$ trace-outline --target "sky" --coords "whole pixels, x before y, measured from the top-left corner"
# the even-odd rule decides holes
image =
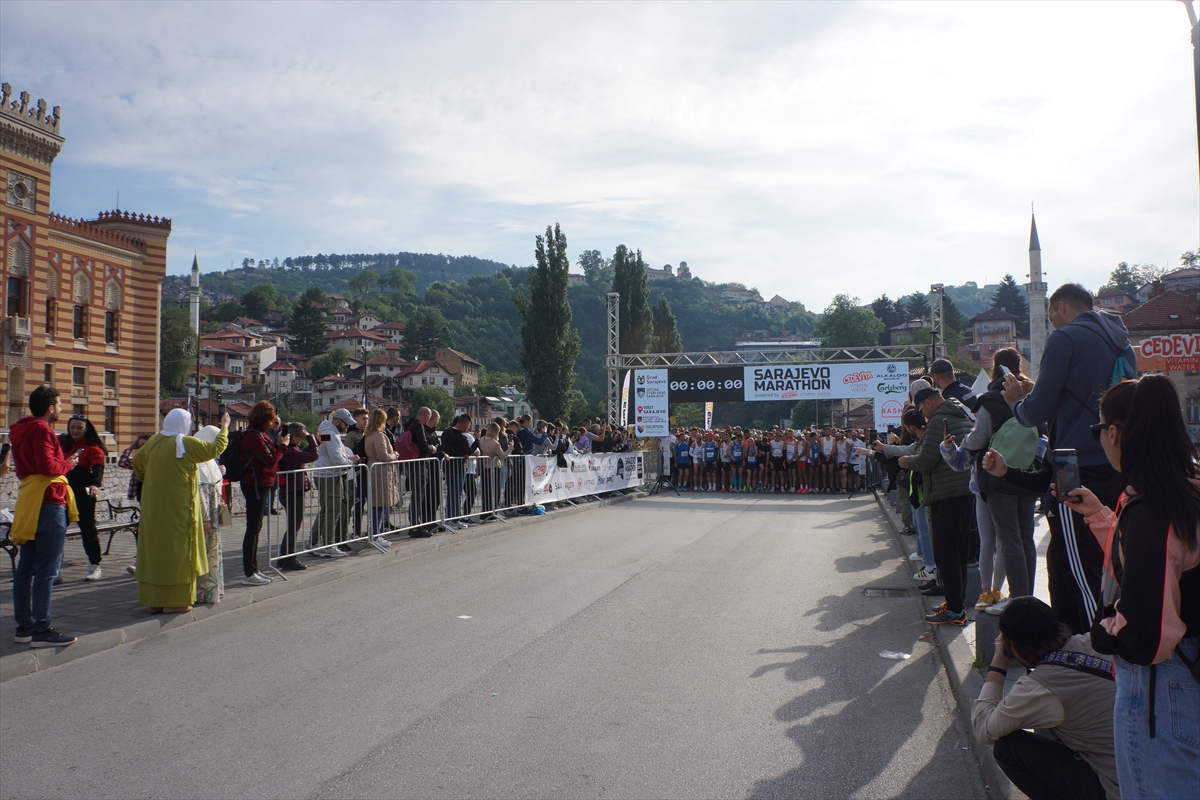
[[[0,78],[61,109],[65,146],[55,163],[51,204],[57,213],[86,218],[116,207],[172,218],[168,271],[185,273],[196,253],[205,272],[243,260],[323,253],[414,251],[476,256],[523,266],[533,263],[534,236],[561,223],[573,260],[585,249],[640,248],[651,266],[687,262],[693,274],[710,281],[737,281],[821,311],[839,292],[868,300],[928,289],[929,283],[996,283],[1006,272],[1025,282],[1031,204],[1035,205],[1047,282],[1100,286],[1118,261],[1174,268],[1182,252],[1200,247],[1196,119],[1188,20],[1180,2],[826,3],[355,3],[5,2],[0,5]]]

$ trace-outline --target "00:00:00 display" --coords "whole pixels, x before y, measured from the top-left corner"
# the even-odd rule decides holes
[[[740,380],[710,381],[698,381],[693,384],[685,381],[670,382],[669,389],[673,391],[702,390],[712,390],[720,388],[729,389],[741,389],[744,383]]]

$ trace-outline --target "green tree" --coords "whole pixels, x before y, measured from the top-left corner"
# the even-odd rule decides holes
[[[672,416],[676,416],[678,425],[688,428],[703,426],[704,416],[703,404],[697,403],[680,403],[678,404],[672,404],[671,409]]]
[[[814,331],[825,347],[849,347],[877,345],[880,333],[884,330],[883,322],[867,308],[861,307],[858,298],[851,298],[843,294],[838,294],[817,322]]]
[[[920,292],[915,292],[903,298],[905,314],[905,320],[918,319],[923,319],[928,320],[931,312],[928,295]]]
[[[879,345],[889,345],[889,338],[888,329],[906,321],[905,307],[902,301],[893,301],[884,293],[869,305],[870,310],[883,322],[884,328],[879,337]]]
[[[262,321],[270,307],[278,307],[283,305],[283,298],[272,284],[260,283],[253,288],[243,296],[242,301],[247,316]]]
[[[319,287],[310,285],[297,297],[297,302],[307,299],[310,303],[315,304],[323,305],[327,304],[327,298],[325,293]]]
[[[961,334],[969,325],[969,318],[960,311],[952,297],[943,295],[943,315],[948,340],[950,332],[955,332]]]
[[[349,285],[352,290],[357,294],[362,294],[370,291],[370,288],[379,281],[379,275],[373,270],[367,269],[359,272],[350,278]]]
[[[445,318],[437,308],[427,306],[422,309],[420,318],[409,322],[401,346],[401,356],[407,360],[414,361],[422,359],[431,359],[435,357],[437,348],[451,346],[449,333]]]
[[[187,309],[174,303],[162,303],[160,314],[161,337],[160,342],[160,390],[164,396],[172,396],[181,390],[188,376],[194,372],[197,342],[195,331],[190,326],[189,313]]]
[[[620,293],[620,308],[619,331],[621,353],[646,354],[652,344],[653,328],[652,312],[648,304],[648,292],[644,261],[640,250],[633,253],[624,244],[617,246],[612,262],[614,270],[613,291]]]
[[[334,348],[321,355],[314,357],[310,364],[310,375],[313,380],[318,380],[331,375],[337,375],[348,362],[349,358],[347,353],[339,348]]]
[[[606,283],[613,278],[612,260],[604,258],[599,250],[584,250],[580,255],[578,262],[590,284]]]
[[[448,428],[455,414],[455,406],[453,397],[442,387],[429,385],[425,385],[415,389],[410,405],[414,409],[425,407],[438,411],[441,417],[438,428],[443,430]]]
[[[322,312],[315,307],[307,290],[296,305],[288,324],[288,334],[292,350],[304,357],[308,358],[325,352],[329,345],[323,338],[326,331]]]
[[[484,366],[480,371],[478,388],[481,395],[492,396],[499,396],[503,394],[502,388],[510,386],[514,387],[524,395],[527,391],[527,385],[524,376],[498,371],[489,370]]]
[[[393,268],[388,271],[386,275],[386,285],[399,294],[405,295],[414,293],[417,275],[409,270],[398,268]]]
[[[529,273],[530,294],[519,293],[513,298],[522,319],[521,332],[521,362],[529,384],[529,398],[543,418],[552,419],[566,414],[571,390],[575,380],[574,364],[580,348],[579,332],[571,326],[572,313],[567,293],[570,262],[567,253],[567,241],[558,224],[552,229],[548,227],[545,238],[537,235],[535,252],[537,264]]]
[[[1029,337],[1029,307],[1020,287],[1011,274],[1006,274],[1002,280],[991,301],[991,308],[1004,309],[1018,318],[1018,334],[1024,337]]]
[[[651,352],[660,353],[675,353],[682,352],[683,344],[677,326],[676,319],[665,296],[660,294],[653,310],[653,347]]]
[[[237,317],[241,316],[245,313],[245,309],[240,303],[233,301],[227,301],[209,310],[208,319],[219,323],[223,323],[230,322]]]

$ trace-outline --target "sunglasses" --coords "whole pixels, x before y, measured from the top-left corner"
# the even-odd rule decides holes
[[[1113,422],[1100,422],[1089,426],[1092,437],[1096,443],[1100,443],[1102,432],[1111,427],[1114,427],[1121,431],[1123,425]]]
[[[89,418],[85,415],[78,414],[74,414],[69,417],[70,422],[75,420],[87,422]]]

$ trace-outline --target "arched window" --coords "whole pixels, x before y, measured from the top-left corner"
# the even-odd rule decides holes
[[[48,298],[57,298],[60,288],[60,278],[57,269],[50,265],[47,269],[46,285],[47,283],[46,294]]]
[[[28,277],[31,263],[31,247],[19,234],[10,241],[7,252],[7,268],[10,274]]]

